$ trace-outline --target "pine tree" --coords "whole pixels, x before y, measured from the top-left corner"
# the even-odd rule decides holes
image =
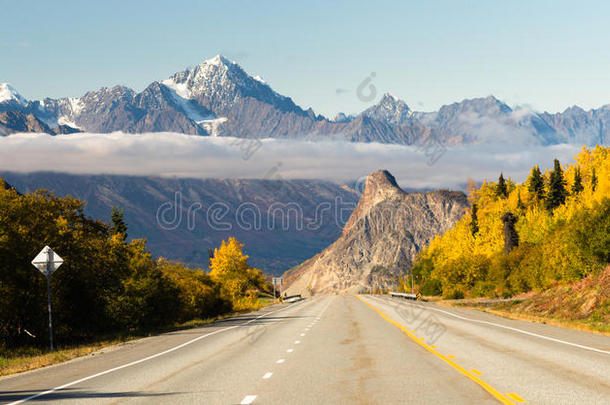
[[[549,194],[546,203],[548,211],[552,211],[556,208],[565,203],[566,195],[567,195],[565,178],[564,180],[563,175],[563,171],[560,163],[558,159],[554,159],[554,170],[550,173],[549,190]]]
[[[528,191],[532,197],[538,201],[543,201],[545,197],[544,186],[544,180],[542,177],[541,171],[537,165],[532,168],[531,173],[528,179]]]
[[[518,196],[517,209],[521,211],[525,209],[525,206],[521,198],[520,193],[520,189],[518,192]]]
[[[510,212],[506,212],[501,218],[503,222],[504,226],[505,252],[507,255],[513,249],[519,245],[519,237],[517,232],[515,228],[515,224],[517,220],[516,216]]]
[[[496,196],[501,197],[499,198],[504,198],[508,197],[508,192],[506,183],[502,173],[501,173],[499,177],[498,183],[496,187]]]
[[[470,225],[471,231],[472,236],[475,236],[479,231],[478,220],[477,209],[478,211],[477,205],[476,203],[472,205],[471,214],[471,221]]]
[[[574,181],[572,187],[572,193],[573,195],[577,195],[581,192],[582,192],[584,188],[582,183],[582,179],[580,170],[579,166],[575,168]]]
[[[595,166],[594,168],[593,166],[592,172],[591,183],[592,191],[595,191],[597,186],[598,180],[596,174]]]
[[[111,216],[112,226],[112,230],[111,228],[113,234],[122,234],[124,239],[127,239],[127,226],[124,220],[124,209],[117,207],[112,207]]]

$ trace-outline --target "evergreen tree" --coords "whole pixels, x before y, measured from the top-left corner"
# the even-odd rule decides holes
[[[565,180],[563,176],[563,171],[560,163],[558,159],[554,159],[554,170],[550,173],[549,190],[549,194],[546,203],[548,211],[552,211],[556,208],[565,203],[567,193],[566,188],[566,184]]]
[[[598,180],[596,174],[595,166],[594,168],[593,166],[592,172],[591,183],[592,191],[595,191],[597,186]]]
[[[580,169],[579,167],[576,167],[574,177],[574,181],[572,187],[572,193],[573,195],[577,195],[581,192],[582,192],[584,188],[582,184],[582,179]]]
[[[496,187],[496,195],[501,198],[505,198],[508,197],[508,192],[506,183],[502,173],[501,173],[499,177],[498,183]]]
[[[544,186],[544,181],[540,170],[537,165],[532,168],[531,173],[528,179],[528,191],[532,197],[538,201],[543,201],[545,197]]]
[[[111,228],[113,234],[119,234],[123,235],[124,239],[127,239],[127,226],[124,220],[124,209],[117,207],[112,207],[111,216],[112,226],[112,230]]]
[[[521,198],[520,193],[520,189],[518,192],[518,197],[517,208],[521,211],[525,209],[525,206]]]
[[[505,253],[508,254],[511,250],[519,245],[519,237],[517,231],[516,233],[515,224],[518,218],[510,212],[506,212],[502,217],[504,233],[505,247]]]
[[[478,221],[477,210],[477,205],[476,203],[472,205],[471,214],[471,221],[470,225],[471,231],[472,236],[475,236],[479,231]]]

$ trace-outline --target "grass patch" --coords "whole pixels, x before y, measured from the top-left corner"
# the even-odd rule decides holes
[[[43,367],[59,363],[95,352],[105,347],[125,341],[126,340],[118,338],[111,340],[101,340],[94,343],[71,346],[61,346],[52,352],[48,349],[29,347],[8,350],[3,349],[0,358],[0,376],[12,374]]]
[[[538,292],[531,292],[515,298],[502,300],[494,299],[485,300],[481,299],[438,302],[440,304],[471,308],[508,318],[548,324],[561,327],[608,335],[610,335],[610,265],[602,271],[570,284],[558,284],[544,291]]]

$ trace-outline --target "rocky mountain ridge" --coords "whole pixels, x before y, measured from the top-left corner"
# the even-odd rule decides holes
[[[406,273],[417,253],[430,242],[435,235],[445,233],[461,218],[468,206],[465,193],[443,190],[421,193],[407,193],[398,186],[393,176],[384,169],[368,176],[363,194],[343,229],[341,236],[322,252],[287,272],[284,276],[289,284],[288,293],[309,294],[347,292],[378,286],[388,287]]]
[[[253,138],[299,138],[324,139],[330,137],[340,137],[348,141],[411,144],[421,143],[431,137],[444,144],[455,145],[491,142],[542,145],[566,143],[607,144],[610,140],[610,106],[605,106],[587,111],[575,106],[557,114],[539,113],[524,107],[512,108],[492,96],[465,100],[444,106],[435,112],[415,112],[402,100],[388,93],[384,94],[377,103],[356,115],[340,114],[333,120],[317,114],[311,108],[303,109],[290,98],[279,94],[260,78],[246,73],[240,65],[222,56],[218,55],[195,66],[174,74],[167,79],[153,82],[139,94],[123,85],[91,91],[79,98],[66,98],[29,101],[8,84],[0,82],[0,113],[9,112],[15,115],[24,114],[19,120],[0,119],[0,133],[27,132],[68,133],[81,131],[106,133],[116,131],[131,133],[166,131],[206,136],[231,136]],[[29,120],[31,125],[23,125],[23,120]],[[35,124],[36,119],[45,125]]]

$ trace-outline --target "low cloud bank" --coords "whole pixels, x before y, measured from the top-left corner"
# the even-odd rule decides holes
[[[558,158],[562,163],[569,162],[582,146],[567,144],[549,146],[499,145],[490,144],[447,148],[433,160],[421,147],[372,143],[353,143],[342,141],[321,141],[315,142],[298,140],[217,138],[168,133],[126,134],[122,133],[102,134],[87,133],[55,136],[44,134],[16,134],[0,138],[0,171],[30,172],[39,171],[53,171],[77,174],[99,174],[172,176],[190,178],[253,178],[286,179],[301,178],[345,181],[357,179],[381,168],[387,169],[395,175],[401,186],[409,188],[463,188],[469,176],[480,182],[485,179],[496,179],[501,171],[507,176],[518,181],[524,180],[532,166],[551,167],[553,158]]]

